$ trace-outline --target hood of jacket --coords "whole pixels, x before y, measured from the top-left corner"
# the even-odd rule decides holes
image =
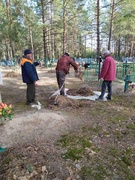
[[[23,66],[25,62],[29,62],[29,63],[33,64],[33,60],[28,58],[27,56],[23,56],[21,62],[22,67]]]

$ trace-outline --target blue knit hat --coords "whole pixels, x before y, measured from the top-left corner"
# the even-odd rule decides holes
[[[30,49],[26,49],[24,52],[24,55],[31,54],[32,54],[32,51]]]

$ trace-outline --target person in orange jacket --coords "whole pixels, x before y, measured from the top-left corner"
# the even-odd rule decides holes
[[[27,105],[31,105],[31,103],[35,102],[35,86],[37,86],[37,81],[39,80],[38,75],[36,69],[35,65],[36,66],[40,64],[41,63],[35,62],[33,62],[32,55],[32,51],[28,49],[27,48],[24,52],[24,55],[21,60],[21,64],[22,78],[23,82],[27,84],[26,99],[27,99],[26,103]]]

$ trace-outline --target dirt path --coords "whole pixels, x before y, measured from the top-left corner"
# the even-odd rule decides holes
[[[64,133],[71,128],[71,124],[75,124],[71,121],[79,121],[71,116],[70,118],[68,113],[62,111],[62,106],[60,110],[51,103],[51,108],[45,106],[50,106],[49,102],[49,97],[53,92],[57,90],[57,85],[55,75],[55,70],[45,70],[42,68],[38,68],[38,72],[40,79],[38,83],[40,87],[37,87],[36,97],[42,104],[40,111],[36,108],[32,108],[22,104],[25,103],[25,88],[26,90],[25,84],[23,84],[21,80],[20,71],[16,71],[12,74],[12,69],[3,69],[2,74],[3,72],[3,79],[4,85],[2,88],[2,98],[5,103],[12,103],[15,108],[14,118],[10,121],[5,121],[4,125],[0,127],[1,136],[0,137],[0,145],[3,147],[13,147],[19,144],[24,144],[28,142],[32,142],[37,141],[43,139],[47,141],[51,139],[53,141],[57,139],[60,134]],[[67,77],[66,83],[68,87],[72,86],[74,82],[76,82],[81,85],[82,81],[74,77],[74,73],[72,72]],[[12,77],[13,74],[18,76]],[[46,98],[43,96],[47,96]],[[8,97],[7,95],[8,92]]]

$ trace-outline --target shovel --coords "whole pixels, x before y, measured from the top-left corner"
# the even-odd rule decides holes
[[[53,96],[56,95],[55,99],[54,100],[54,105],[57,105],[57,99],[60,94],[60,92],[64,85],[64,83],[63,83],[60,89],[59,89],[50,96],[49,99]]]

